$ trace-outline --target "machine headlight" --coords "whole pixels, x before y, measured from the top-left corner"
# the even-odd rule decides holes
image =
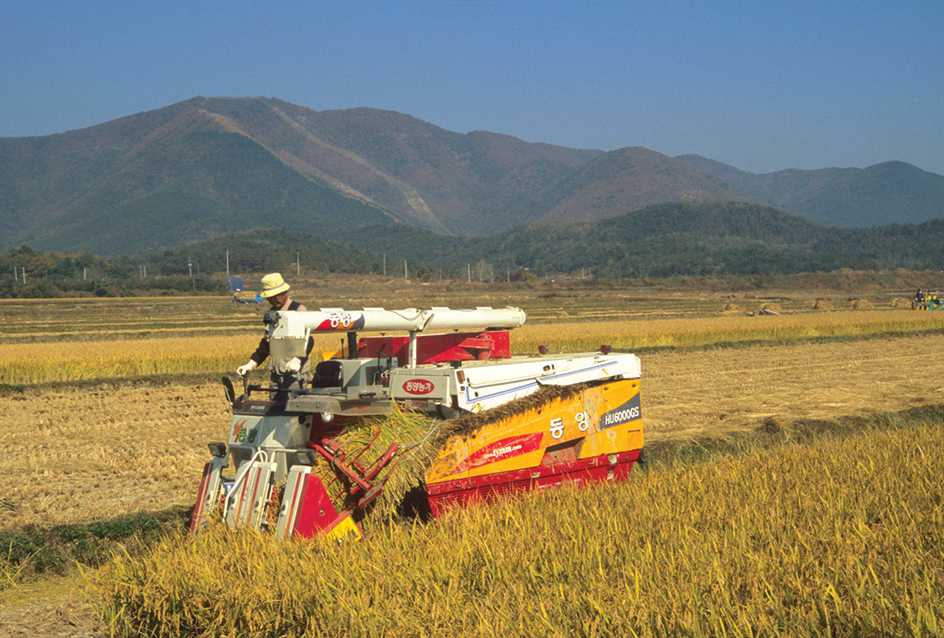
[[[212,456],[219,458],[225,457],[226,453],[226,444],[219,442],[212,442],[207,445]]]
[[[315,453],[309,449],[295,450],[295,462],[300,465],[307,466],[313,466],[317,459]]]
[[[321,418],[322,422],[327,424],[332,422],[334,418],[334,414],[329,412],[323,412],[325,413],[321,413]]]

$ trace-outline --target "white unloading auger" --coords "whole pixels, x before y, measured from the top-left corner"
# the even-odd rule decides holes
[[[325,309],[303,312],[267,311],[264,317],[271,352],[274,356],[285,357],[304,356],[304,350],[309,334],[317,332],[409,332],[411,339],[410,367],[415,367],[415,334],[430,330],[467,330],[479,328],[512,329],[522,326],[527,319],[524,310],[511,307],[496,309],[485,307],[458,310],[440,307],[434,307],[429,309],[418,309],[386,310],[382,308],[369,308],[359,311],[350,311],[339,309]]]

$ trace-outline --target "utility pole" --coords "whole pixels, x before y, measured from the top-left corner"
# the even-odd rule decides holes
[[[386,256],[384,252],[383,255],[383,276],[386,277]]]
[[[296,264],[297,276],[300,276],[300,251],[296,251]]]
[[[404,277],[405,279],[408,278],[408,271],[407,264],[407,260],[404,260]]]
[[[229,250],[226,250],[226,274],[227,278],[228,278],[230,274],[229,265]]]
[[[471,283],[471,265],[469,264],[467,264],[467,274],[468,278],[466,282]]]
[[[188,256],[188,268],[190,279],[193,275],[192,270],[192,261],[191,257]]]

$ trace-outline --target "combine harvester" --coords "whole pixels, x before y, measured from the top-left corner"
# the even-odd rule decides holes
[[[211,459],[205,467],[190,528],[196,534],[214,516],[221,516],[230,528],[270,529],[280,539],[325,535],[332,538],[361,537],[360,521],[371,510],[405,457],[415,455],[419,446],[431,446],[420,491],[434,517],[449,508],[525,490],[556,487],[565,482],[583,483],[625,479],[643,451],[640,393],[640,361],[635,355],[610,353],[608,345],[593,353],[551,354],[511,357],[509,331],[524,324],[526,314],[517,308],[429,309],[297,312],[267,311],[264,320],[272,357],[304,356],[310,333],[346,332],[346,347],[315,366],[311,387],[270,397],[270,390],[243,380],[243,394],[237,397],[231,380],[223,378],[233,413],[228,442],[210,443]],[[364,420],[387,418],[395,413],[421,415],[433,423],[423,440],[409,446],[395,440],[379,442],[377,428],[365,443],[350,447],[341,442],[357,428],[371,433]],[[382,334],[358,339],[362,331]],[[229,467],[233,477],[223,477]]]
[[[941,298],[938,293],[925,292],[919,289],[912,301],[911,306],[913,310],[922,310],[931,311],[944,309],[944,298]]]

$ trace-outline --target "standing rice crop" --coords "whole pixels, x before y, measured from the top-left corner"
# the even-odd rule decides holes
[[[180,374],[231,371],[246,361],[259,342],[261,332],[214,336],[170,337],[145,339],[119,339],[95,341],[28,343],[7,344],[0,348],[0,383],[13,384],[33,384],[57,381],[70,381],[170,374]],[[334,345],[334,340],[320,335],[314,353]]]
[[[505,500],[490,508],[456,510],[432,524],[392,522],[376,527],[363,542],[338,546],[321,540],[276,544],[268,536],[214,529],[198,538],[174,536],[141,557],[117,556],[95,579],[94,593],[116,635],[175,636],[466,636],[470,635],[581,636],[936,636],[944,629],[944,493],[936,452],[944,443],[944,429],[932,422],[909,428],[876,430],[853,436],[709,455],[706,461],[669,462],[632,475],[626,484],[562,490]]]
[[[654,347],[681,347],[738,342],[794,340],[824,337],[854,337],[892,332],[939,330],[944,326],[941,317],[929,317],[917,312],[899,310],[887,311],[851,311],[781,315],[696,317],[683,318],[613,321],[585,321],[545,324],[527,324],[513,333],[513,349],[517,352],[536,352],[539,344],[548,344],[552,352],[595,351],[604,343],[625,350]]]

